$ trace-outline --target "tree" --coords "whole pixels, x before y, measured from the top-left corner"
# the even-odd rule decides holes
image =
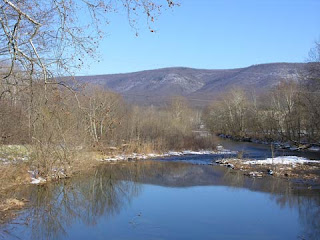
[[[113,0],[109,1],[105,0],[41,0],[37,1],[31,0],[2,0],[0,4],[0,21],[1,27],[0,40],[2,44],[0,51],[1,62],[6,65],[7,70],[2,79],[6,81],[15,71],[13,70],[26,72],[28,77],[34,77],[41,78],[45,84],[56,83],[51,80],[59,71],[63,74],[69,73],[74,68],[81,67],[84,63],[84,57],[89,55],[93,57],[100,40],[103,36],[108,13],[119,10],[123,10],[127,12],[129,23],[132,27],[136,29],[138,15],[145,15],[147,19],[148,23],[152,23],[162,10],[163,4],[150,0],[123,0],[125,1]],[[164,0],[169,8],[175,5],[172,1]]]
[[[138,16],[145,16],[151,32],[153,32],[151,25],[164,8],[171,8],[176,4],[168,0],[46,0],[0,0],[0,64],[1,68],[0,77],[0,116],[4,115],[8,117],[2,121],[5,125],[12,124],[9,128],[0,128],[0,136],[6,137],[18,132],[13,123],[19,121],[19,126],[28,126],[28,130],[24,132],[23,143],[28,142],[35,148],[35,157],[38,161],[38,166],[48,173],[56,163],[63,165],[71,159],[70,154],[79,146],[81,141],[87,139],[85,130],[91,133],[91,138],[98,142],[110,135],[110,129],[114,129],[119,117],[113,110],[120,101],[118,95],[102,92],[95,96],[83,97],[83,92],[79,94],[83,88],[74,83],[68,81],[61,76],[71,76],[75,69],[83,67],[86,57],[96,57],[96,53],[99,42],[104,36],[105,26],[108,22],[108,14],[115,11],[126,11],[129,23],[137,32]],[[87,128],[87,122],[91,123],[91,127]],[[89,116],[89,121],[82,120]],[[9,121],[12,117],[16,121]]]
[[[310,49],[306,73],[302,77],[303,80],[302,83],[303,92],[301,96],[301,102],[306,118],[305,122],[307,135],[308,135],[309,141],[318,142],[320,135],[320,108],[319,104],[320,98],[320,40],[314,43],[314,47]]]
[[[310,90],[314,91],[315,90],[320,90],[320,42],[316,41],[313,48],[310,49],[309,54],[309,58],[307,59],[308,63],[307,66],[307,70],[305,74],[302,77],[304,81],[304,85]]]

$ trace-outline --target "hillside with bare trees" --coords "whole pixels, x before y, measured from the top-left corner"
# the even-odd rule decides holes
[[[172,96],[185,96],[193,106],[206,106],[212,100],[219,99],[227,91],[238,86],[248,91],[255,91],[260,93],[271,89],[283,81],[292,81],[297,82],[308,73],[308,64],[302,63],[272,63],[270,64],[263,64],[250,66],[245,68],[208,70],[187,68],[166,68],[132,73],[89,76],[77,76],[74,80],[84,83],[96,84],[119,93],[128,101],[142,105],[163,105]]]

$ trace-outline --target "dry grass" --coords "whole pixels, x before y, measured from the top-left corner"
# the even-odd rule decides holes
[[[0,178],[0,192],[4,190],[12,187],[17,185],[29,183],[30,181],[30,176],[27,171],[28,171],[28,168],[26,164],[20,163],[22,164],[0,164],[0,173],[1,171]]]

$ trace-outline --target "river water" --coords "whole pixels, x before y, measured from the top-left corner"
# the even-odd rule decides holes
[[[40,186],[28,186],[11,193],[12,197],[25,198],[30,201],[27,208],[19,213],[15,219],[0,227],[0,239],[21,239],[25,240],[50,239],[115,239],[119,240],[130,239],[253,239],[320,239],[320,191],[305,188],[304,186],[281,179],[270,177],[259,179],[248,178],[240,172],[220,166],[204,164],[220,156],[213,155],[201,156],[188,156],[137,162],[131,162],[102,165],[90,173],[78,176],[56,183],[51,183]],[[264,146],[234,144],[229,146],[224,142],[224,146],[236,150],[245,150],[249,156],[255,155],[268,154],[267,151],[257,150]]]
[[[217,144],[222,146],[226,149],[233,153],[227,154],[201,155],[196,156],[192,155],[174,156],[162,158],[158,158],[157,160],[175,162],[184,162],[194,164],[201,164],[208,165],[215,161],[220,159],[234,157],[238,157],[238,153],[241,153],[241,158],[250,159],[262,160],[268,158],[282,156],[297,156],[306,158],[312,160],[320,160],[320,152],[296,151],[291,151],[288,149],[271,149],[271,145],[262,144],[247,142],[238,142],[227,139],[219,138],[215,140]]]

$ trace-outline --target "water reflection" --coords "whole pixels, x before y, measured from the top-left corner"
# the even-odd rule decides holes
[[[33,200],[31,211],[28,211],[27,219],[31,219],[30,226],[32,226],[31,239],[59,239],[62,235],[66,235],[68,227],[76,221],[81,221],[89,225],[95,225],[101,216],[106,216],[111,217],[119,213],[122,208],[130,202],[133,197],[137,196],[141,190],[141,185],[137,184],[133,181],[123,181],[124,178],[135,179],[139,173],[137,168],[119,166],[117,165],[108,166],[96,169],[95,172],[88,176],[80,176],[76,178],[63,181],[61,184],[50,184],[38,187],[34,193],[29,197]],[[36,199],[31,197],[36,195]]]
[[[318,190],[309,190],[291,182],[269,177],[262,179],[253,179],[245,177],[241,172],[231,170],[218,166],[207,166],[165,162],[147,161],[138,163],[133,162],[108,165],[102,165],[89,174],[79,176],[57,183],[53,183],[41,186],[32,186],[23,195],[30,200],[30,208],[26,209],[17,219],[2,227],[2,234],[0,238],[9,239],[19,238],[24,239],[65,239],[78,223],[83,223],[88,226],[96,226],[102,218],[110,221],[128,208],[133,200],[143,194],[143,187],[149,185],[179,188],[183,188],[195,186],[228,186],[236,189],[241,188],[268,193],[269,199],[283,208],[289,207],[298,211],[301,229],[300,237],[307,239],[318,239],[320,235],[320,195]],[[247,196],[250,198],[250,191]],[[232,218],[232,213],[228,213]]]

